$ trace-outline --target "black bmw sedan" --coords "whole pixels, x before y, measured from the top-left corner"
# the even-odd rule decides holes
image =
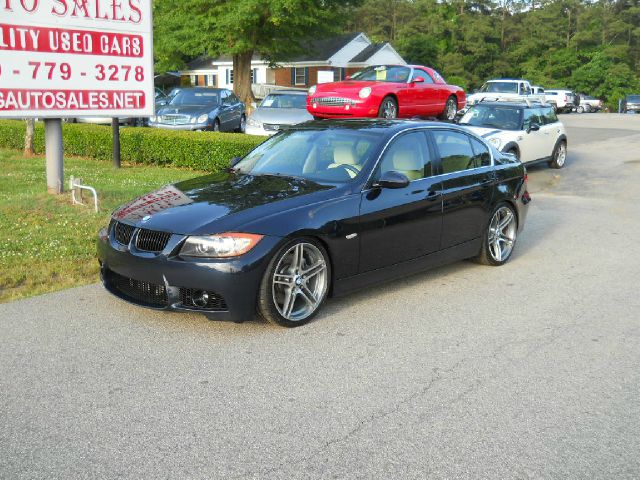
[[[497,266],[508,262],[525,221],[529,199],[525,167],[511,156],[503,155],[475,135],[454,125],[431,122],[353,120],[310,122],[278,133],[241,159],[234,159],[228,171],[177,183],[141,197],[115,211],[109,226],[99,232],[98,253],[104,285],[110,292],[127,301],[150,308],[201,312],[213,319],[248,320],[257,313],[270,322],[289,327],[305,324],[316,314],[327,297],[453,261],[474,258],[484,264]]]

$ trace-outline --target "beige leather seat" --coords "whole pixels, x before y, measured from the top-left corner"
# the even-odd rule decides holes
[[[417,150],[401,149],[394,152],[392,159],[393,170],[397,171],[407,176],[411,180],[419,179],[424,177],[424,168],[421,159],[420,160]]]
[[[352,147],[348,145],[337,145],[334,147],[333,156],[334,162],[329,165],[328,168],[336,168],[342,165],[350,165],[352,168],[345,169],[352,179],[357,175],[353,169],[360,171],[362,166],[357,163],[357,159],[354,151]]]

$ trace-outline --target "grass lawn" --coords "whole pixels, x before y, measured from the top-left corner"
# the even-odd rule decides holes
[[[45,158],[41,156],[26,159],[16,151],[0,150],[0,302],[7,301],[98,281],[98,264],[95,254],[95,242],[97,231],[108,223],[112,211],[121,204],[135,197],[165,184],[197,176],[202,172],[152,166],[125,166],[118,170],[113,168],[111,163],[81,158],[65,158],[65,189],[70,176],[81,178],[84,184],[95,187],[99,195],[100,211],[96,214],[92,207],[72,206],[69,192],[59,196],[49,195],[46,191]]]

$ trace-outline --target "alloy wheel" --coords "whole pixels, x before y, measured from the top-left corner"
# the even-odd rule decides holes
[[[515,215],[509,207],[503,206],[495,212],[491,220],[488,232],[488,241],[489,251],[494,261],[499,262],[505,262],[509,257],[515,244],[517,228]]]
[[[382,111],[382,118],[385,118],[392,119],[397,117],[397,108],[394,101],[391,99],[386,99],[383,104],[381,111]]]
[[[323,301],[328,287],[328,272],[326,260],[319,248],[312,244],[302,242],[294,245],[282,255],[274,271],[272,279],[272,296],[274,304],[281,316],[290,321],[302,321],[314,313]]]
[[[451,98],[447,101],[445,113],[446,119],[450,121],[454,120],[455,117],[457,112],[457,108],[456,101],[452,98]]]
[[[558,150],[556,155],[555,162],[558,167],[562,167],[564,165],[566,158],[566,146],[564,143],[560,143],[559,147],[558,145]]]

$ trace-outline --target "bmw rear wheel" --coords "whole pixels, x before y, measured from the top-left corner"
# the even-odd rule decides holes
[[[378,117],[382,118],[393,119],[398,118],[398,106],[396,100],[392,97],[389,96],[384,98],[379,108]]]
[[[517,234],[517,220],[516,215],[512,207],[506,203],[501,203],[495,207],[490,218],[491,218],[484,236],[481,250],[476,259],[479,263],[492,266],[498,266],[502,265],[508,261],[512,253],[516,242]]]
[[[302,238],[293,241],[283,247],[272,259],[263,277],[260,288],[258,302],[258,313],[265,319],[271,323],[287,327],[296,327],[309,322],[318,311],[326,298],[329,288],[331,271],[327,253],[321,245],[313,240]]]
[[[559,141],[555,148],[552,155],[552,159],[549,163],[549,167],[557,169],[563,168],[566,160],[567,152],[567,144],[563,141]]]

